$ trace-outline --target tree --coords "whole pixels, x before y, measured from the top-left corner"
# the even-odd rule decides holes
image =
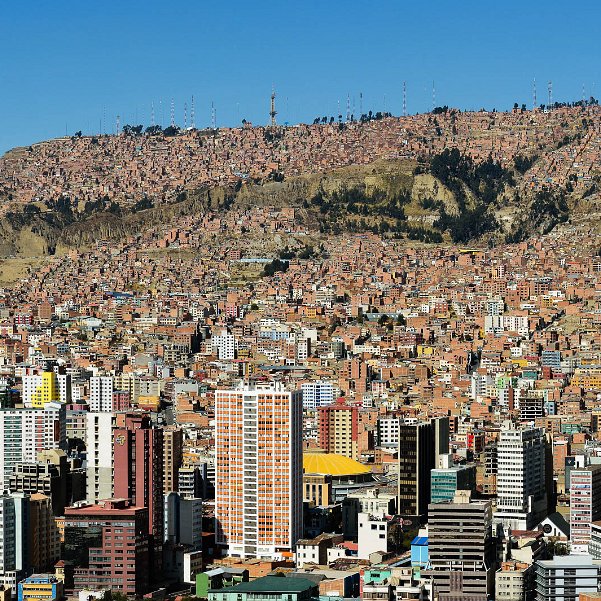
[[[156,135],[160,133],[162,133],[162,128],[158,125],[154,125],[146,128],[145,132],[149,135]]]
[[[163,130],[163,134],[168,137],[172,137],[176,136],[179,132],[179,127],[170,125],[171,126],[169,126]]]

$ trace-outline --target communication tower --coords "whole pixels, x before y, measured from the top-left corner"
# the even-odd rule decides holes
[[[277,113],[275,105],[275,100],[276,96],[274,88],[272,88],[272,91],[270,99],[270,110],[269,114],[270,118],[270,122],[272,127],[276,126],[276,117]]]

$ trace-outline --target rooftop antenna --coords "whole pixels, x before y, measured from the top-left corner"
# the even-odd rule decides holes
[[[351,111],[350,106],[350,94],[347,94],[347,102],[346,121],[349,122],[350,120]]]
[[[275,106],[275,99],[276,97],[275,90],[272,86],[272,91],[270,99],[270,110],[269,114],[270,118],[270,123],[272,127],[276,127],[276,118],[277,112]]]
[[[184,129],[187,129],[187,102],[184,102]]]
[[[432,110],[433,112],[436,106],[436,98],[435,83],[433,80],[432,85]]]
[[[548,107],[551,107],[552,103],[552,81],[549,81],[548,84]]]
[[[536,82],[536,78],[534,78],[533,81],[533,110],[536,110],[537,106],[537,95]]]
[[[170,126],[173,127],[175,126],[175,118],[174,101],[173,96],[171,100],[170,115]]]
[[[119,135],[120,131],[120,115],[117,115],[116,118],[116,135]]]
[[[155,114],[154,107],[154,103],[152,100],[151,105],[151,126],[154,127],[155,125]]]
[[[403,85],[403,116],[405,117],[407,116],[407,112],[406,93],[406,83],[404,80]]]
[[[195,111],[194,100],[194,96],[192,95],[191,99],[190,120],[190,124],[192,129],[196,129],[195,120]]]

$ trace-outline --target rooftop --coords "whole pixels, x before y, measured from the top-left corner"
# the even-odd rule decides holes
[[[344,476],[370,473],[370,469],[364,465],[350,458],[341,455],[325,453],[303,453],[303,464],[304,472],[308,474],[327,474],[335,476]]]
[[[247,592],[284,593],[300,593],[316,586],[310,579],[299,577],[265,576],[252,581],[241,583],[226,589],[227,592],[243,593]]]

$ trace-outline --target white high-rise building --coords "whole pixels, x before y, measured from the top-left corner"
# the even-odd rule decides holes
[[[36,392],[42,385],[42,374],[32,374],[30,375],[24,375],[22,379],[22,400],[25,407],[30,408],[33,402],[33,397]]]
[[[86,445],[87,459],[86,482],[86,497],[89,502],[95,502],[113,497],[113,430],[115,426],[114,414],[107,412],[91,412],[86,415]]]
[[[13,409],[0,409],[0,464],[3,468],[4,483],[6,489],[14,465],[21,462],[36,463],[38,453],[46,449],[66,449],[66,412],[65,405],[57,402],[46,403],[42,409],[27,408]]]
[[[72,378],[70,374],[57,374],[57,382],[59,394],[59,401],[62,403],[68,404],[72,402]]]
[[[496,523],[502,523],[505,528],[518,529],[530,529],[546,517],[547,501],[545,483],[545,450],[546,444],[544,430],[540,428],[517,429],[506,421],[499,435],[497,446],[498,467],[497,472],[497,507],[494,517]]]
[[[214,335],[211,339],[212,348],[216,349],[218,358],[224,360],[235,359],[236,340],[234,335],[224,330],[220,333],[222,334]]]
[[[226,548],[229,555],[241,557],[280,558],[292,551],[302,532],[302,391],[289,392],[280,384],[244,386],[230,390],[217,390],[215,403],[216,493],[215,508],[217,544]]]
[[[111,412],[113,407],[113,395],[114,385],[112,376],[94,376],[90,378],[90,389],[89,406],[91,412]]]
[[[331,381],[310,381],[302,384],[301,386],[303,397],[303,408],[310,410],[314,410],[318,407],[331,404],[333,402],[338,390]]]

